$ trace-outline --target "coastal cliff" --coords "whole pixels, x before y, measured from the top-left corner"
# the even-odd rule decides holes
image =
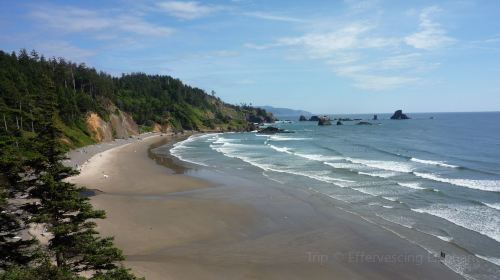
[[[98,142],[104,142],[119,138],[125,138],[144,132],[181,132],[185,130],[196,131],[243,131],[255,129],[255,123],[272,122],[276,119],[272,114],[263,109],[244,104],[235,105],[224,102],[217,96],[215,90],[208,93],[201,89],[187,85],[178,79],[165,75],[149,75],[142,73],[123,74],[118,78],[82,64],[77,64],[62,58],[46,58],[35,51],[28,53],[25,49],[16,54],[0,51],[0,103],[2,127],[5,132],[15,131],[37,133],[33,124],[38,121],[36,112],[47,110],[40,105],[55,106],[57,126],[63,131],[62,142],[70,148],[79,147]],[[47,92],[54,93],[54,98],[48,101]]]
[[[107,142],[117,138],[125,139],[133,135],[139,135],[139,127],[135,122],[130,115],[119,110],[117,112],[110,115],[109,121],[104,121],[99,115],[94,112],[90,112],[87,114],[86,121],[87,128],[91,135],[92,139],[98,142]]]

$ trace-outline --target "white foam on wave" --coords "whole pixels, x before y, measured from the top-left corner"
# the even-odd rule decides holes
[[[370,177],[388,178],[393,177],[398,175],[398,173],[390,171],[385,171],[369,172],[365,172],[359,171],[358,174],[363,175],[372,176]]]
[[[408,217],[402,216],[397,216],[382,214],[374,214],[378,217],[386,221],[402,226],[406,228],[412,229],[416,222],[412,219]]]
[[[298,137],[290,137],[279,135],[274,135],[270,136],[270,139],[274,141],[299,141],[312,140],[312,138]]]
[[[350,162],[364,165],[372,168],[385,170],[390,171],[405,173],[411,173],[413,170],[413,166],[410,164],[404,162],[394,161],[369,160],[353,158],[346,158],[346,160]]]
[[[368,188],[355,188],[354,190],[358,191],[359,192],[370,196],[377,197],[378,195],[378,193],[373,192]]]
[[[225,138],[221,137],[216,137],[212,143],[215,144],[233,143],[237,143],[241,141],[238,139]]]
[[[266,143],[269,147],[279,152],[290,154],[310,160],[314,161],[318,161],[337,160],[342,159],[342,157],[330,156],[326,156],[318,154],[308,154],[300,153],[292,151],[292,149],[287,147],[280,147],[270,144]]]
[[[453,239],[453,237],[447,236],[436,235],[432,234],[441,240],[445,241],[446,242],[451,242]]]
[[[472,189],[482,190],[485,191],[500,192],[500,180],[482,180],[464,179],[460,179],[444,178],[434,174],[428,173],[413,172],[415,176],[417,176],[422,178],[440,182],[447,183],[458,186],[465,187]]]
[[[319,154],[309,154],[299,153],[295,152],[294,154],[297,156],[311,160],[316,161],[325,161],[334,160],[338,160],[342,159],[342,157],[336,156],[327,156]]]
[[[279,147],[271,144],[267,144],[269,147],[279,152],[287,153],[288,154],[293,154],[291,155],[295,154],[291,151],[290,152],[290,148],[286,147]]]
[[[327,171],[303,171],[288,169],[278,169],[280,168],[271,164],[259,162],[259,159],[252,158],[238,153],[241,150],[236,147],[245,146],[252,146],[250,145],[246,145],[230,143],[224,143],[223,145],[219,145],[215,146],[211,145],[210,147],[215,150],[223,154],[228,157],[235,158],[239,159],[249,164],[261,169],[265,171],[269,171],[281,173],[284,173],[302,176],[328,183],[333,184],[340,187],[348,187],[347,183],[354,183],[354,181],[337,178],[335,178],[328,176],[329,172]]]
[[[186,158],[182,156],[182,151],[185,150],[193,149],[193,147],[187,146],[192,142],[201,139],[206,138],[213,137],[214,134],[209,134],[205,135],[191,136],[190,137],[182,141],[175,143],[171,149],[170,150],[170,154],[175,157],[182,161],[194,164],[208,167],[208,165],[202,162],[196,161],[189,159]]]
[[[426,188],[421,187],[419,182],[397,182],[398,185],[409,188],[413,189],[422,190]]]
[[[500,224],[500,214],[493,212],[496,210],[483,206],[470,205],[452,204],[435,204],[425,208],[410,209],[413,211],[419,213],[426,213],[446,220],[454,224],[489,237],[500,242],[500,227],[497,226]]]
[[[382,198],[383,198],[390,201],[396,202],[398,199],[398,197],[392,197],[382,196]]]
[[[497,210],[500,210],[500,203],[486,203],[484,202],[482,203],[489,207]]]
[[[498,266],[500,266],[500,258],[494,257],[484,256],[476,254],[475,255],[475,256],[482,259],[494,264]]]
[[[358,169],[360,166],[357,164],[341,162],[323,162],[323,164],[330,166],[337,169]]]
[[[427,160],[415,158],[410,158],[411,161],[423,164],[438,166],[450,168],[459,168],[459,166],[449,164],[443,161],[439,161]]]
[[[203,166],[207,167],[210,166],[204,163],[191,160],[185,158],[177,154],[178,155],[171,154],[173,155],[179,159],[179,160],[190,163],[197,165],[200,165]]]

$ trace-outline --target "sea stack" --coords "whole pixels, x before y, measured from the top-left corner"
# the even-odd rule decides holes
[[[299,120],[300,121],[307,121],[307,119],[304,115],[300,115]]]
[[[410,119],[405,113],[404,115],[402,110],[397,110],[393,115],[392,117],[391,115],[391,119],[395,120],[399,120]]]
[[[317,116],[311,116],[309,120],[310,121],[318,121],[321,119]]]
[[[373,120],[378,120],[378,116],[376,114],[373,116]]]
[[[268,134],[285,133],[293,133],[280,128],[270,126],[262,129],[257,132],[259,134]]]
[[[326,125],[330,125],[332,124],[330,118],[327,116],[324,116],[320,117],[318,121],[318,125],[322,126]]]

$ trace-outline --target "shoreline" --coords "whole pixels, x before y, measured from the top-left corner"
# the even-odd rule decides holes
[[[169,162],[151,158],[152,145],[167,141],[172,142],[174,137],[155,135],[147,139],[125,144],[94,155],[78,176],[71,178],[71,182],[104,191],[91,198],[92,204],[98,209],[106,210],[108,218],[98,222],[100,233],[105,236],[115,236],[116,245],[123,250],[126,257],[124,264],[140,276],[145,276],[149,279],[305,279],[349,279],[353,278],[370,279],[463,279],[423,250],[349,213],[342,213],[331,204],[309,194],[270,185],[257,186],[251,181],[217,173],[207,168],[175,170]],[[400,259],[382,259],[397,255]]]

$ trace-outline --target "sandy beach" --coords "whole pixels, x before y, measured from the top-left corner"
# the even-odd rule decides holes
[[[149,147],[175,140],[171,136],[158,134],[111,146],[105,143],[88,154],[77,152],[70,154],[72,164],[81,166],[81,174],[70,179],[74,183],[99,191],[91,200],[95,207],[106,211],[107,219],[98,222],[100,232],[105,236],[114,236],[116,245],[123,250],[126,257],[125,266],[130,268],[137,274],[151,280],[162,279],[462,279],[459,275],[450,270],[426,251],[391,233],[352,214],[337,209],[332,201],[325,200],[315,194],[287,188],[283,185],[262,185],[208,168],[192,169],[182,172],[158,163],[149,156]]]

